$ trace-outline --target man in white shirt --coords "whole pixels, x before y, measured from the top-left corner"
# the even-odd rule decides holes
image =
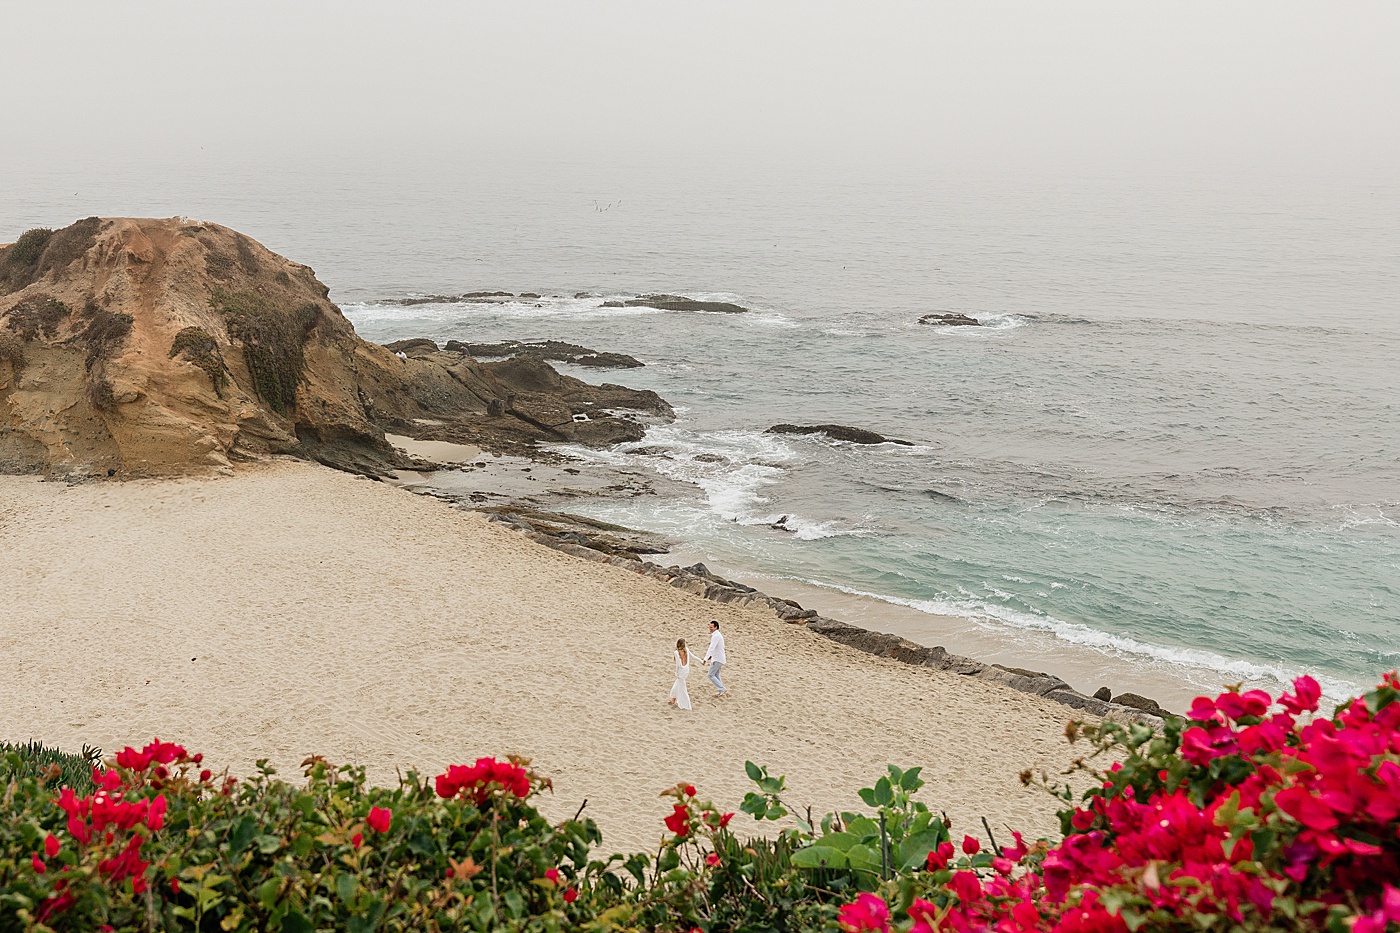
[[[716,686],[719,696],[723,696],[727,692],[720,678],[720,671],[726,663],[725,645],[718,621],[712,620],[710,624],[711,638],[704,662],[709,666],[708,678]]]

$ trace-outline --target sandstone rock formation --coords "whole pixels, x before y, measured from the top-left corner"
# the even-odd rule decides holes
[[[345,469],[378,475],[403,461],[384,438],[384,430],[518,451],[544,439],[604,444],[640,438],[645,427],[625,409],[670,418],[670,407],[654,393],[585,383],[559,374],[540,359],[487,363],[420,344],[405,358],[359,338],[309,267],[287,260],[229,228],[181,219],[88,218],[56,232],[32,230],[0,250],[0,471],[60,474],[156,475],[226,467],[230,461],[282,453],[312,458]]]

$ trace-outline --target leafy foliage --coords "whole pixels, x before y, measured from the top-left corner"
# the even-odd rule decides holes
[[[85,745],[80,754],[66,753],[36,741],[25,743],[0,743],[0,784],[31,778],[40,779],[41,783],[55,787],[66,786],[88,793],[93,787],[91,773],[94,766],[100,764],[101,750]]]
[[[217,396],[222,397],[224,388],[228,382],[227,368],[215,338],[203,329],[191,326],[183,329],[176,335],[169,352],[169,358],[173,359],[182,356],[205,372],[209,378]]]
[[[230,337],[242,343],[244,360],[254,384],[255,393],[274,410],[281,414],[288,414],[295,409],[297,391],[304,369],[304,344],[319,317],[319,308],[310,302],[293,311],[283,309],[258,293],[215,288],[211,295],[210,304],[223,315]]]
[[[37,265],[50,239],[54,234],[53,229],[43,228],[33,228],[22,234],[11,247],[7,259],[15,265],[32,267]]]
[[[1317,712],[1318,685],[1305,677],[1276,702],[1256,690],[1198,699],[1184,721],[1169,721],[1162,733],[1113,723],[1073,727],[1071,740],[1087,740],[1091,751],[1071,769],[1092,775],[1093,785],[1077,797],[1065,784],[1041,780],[1064,804],[1065,838],[1028,845],[1018,832],[1004,849],[965,835],[955,846],[947,821],[919,801],[921,771],[893,766],[858,794],[868,810],[796,816],[784,778],[746,762],[755,789],[742,806],[758,823],[794,819],[772,839],[740,839],[726,814],[684,782],[668,789],[667,836],[656,852],[593,858],[600,836],[591,821],[576,818],[550,826],[530,803],[549,784],[515,758],[452,766],[429,783],[411,772],[392,789],[366,787],[363,771],[308,758],[305,784],[282,782],[266,765],[248,782],[215,777],[181,747],[161,742],[123,751],[82,786],[69,761],[62,791],[42,748],[7,755],[0,837],[0,926],[48,930],[369,930],[818,931],[912,933],[1397,933],[1400,915],[1400,677],[1392,673],[1375,690],[1324,715]]]
[[[60,325],[70,318],[71,310],[67,305],[47,295],[33,295],[16,304],[11,310],[7,322],[7,327],[19,334],[25,342],[31,342],[42,336],[50,339],[55,336]]]
[[[133,324],[132,316],[124,312],[114,312],[90,304],[84,312],[87,322],[83,331],[73,339],[86,349],[85,369],[90,372],[96,362],[109,356],[130,334]]]

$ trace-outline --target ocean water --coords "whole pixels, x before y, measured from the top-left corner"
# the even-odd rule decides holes
[[[92,176],[78,167],[40,172],[2,188],[4,235],[89,214],[186,214],[231,225],[316,269],[364,338],[559,339],[638,356],[645,369],[576,375],[658,390],[680,414],[634,446],[574,453],[681,480],[685,495],[581,503],[578,511],[675,536],[687,552],[732,572],[831,596],[849,621],[881,622],[935,644],[992,646],[1003,663],[1076,672],[1076,687],[1094,689],[1094,671],[1179,705],[1195,693],[1238,681],[1273,688],[1310,671],[1339,699],[1400,663],[1400,182],[1307,177],[984,175],[913,169],[875,173],[762,166],[585,167],[546,160],[466,169],[408,158],[406,163],[177,170],[160,179],[106,171],[96,200],[59,193]],[[656,291],[733,301],[753,309],[746,316],[601,308],[604,299]],[[774,422],[853,423],[915,444],[868,447],[763,433]],[[392,305],[392,298],[481,289],[540,292],[545,298],[493,304]],[[915,323],[931,310],[969,313],[983,328],[934,328]]]

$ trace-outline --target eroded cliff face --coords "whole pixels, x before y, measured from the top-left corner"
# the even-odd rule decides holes
[[[666,419],[671,409],[653,393],[589,384],[560,375],[541,362],[483,364],[463,353],[423,350],[406,359],[358,337],[310,268],[279,256],[225,226],[179,219],[88,218],[56,232],[32,231],[0,250],[0,471],[63,474],[157,475],[221,469],[232,461],[283,453],[309,457],[346,469],[378,474],[400,462],[382,429],[518,449],[539,440],[570,439],[599,445],[641,436],[640,421],[601,410],[638,409]],[[584,413],[590,420],[575,425],[572,415]]]

